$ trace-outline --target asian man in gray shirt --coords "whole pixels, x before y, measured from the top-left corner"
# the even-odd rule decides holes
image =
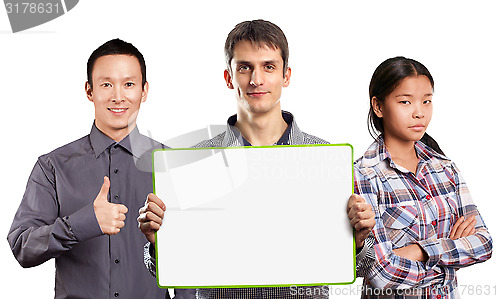
[[[23,267],[34,267],[54,257],[56,268],[55,298],[169,298],[168,292],[157,287],[156,282],[145,267],[141,258],[146,238],[137,227],[135,220],[137,211],[143,204],[143,199],[152,191],[151,152],[163,145],[139,133],[135,123],[140,106],[147,98],[149,85],[146,79],[146,66],[142,54],[131,44],[115,38],[105,43],[93,52],[87,63],[87,81],[85,85],[86,96],[95,106],[95,119],[90,134],[39,157],[29,178],[24,196],[15,216],[7,238],[14,255]]]

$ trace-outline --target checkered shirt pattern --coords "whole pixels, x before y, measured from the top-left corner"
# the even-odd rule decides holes
[[[215,288],[197,289],[196,298],[201,299],[288,299],[328,299],[329,290],[328,286],[314,286],[312,287],[278,287],[256,288]],[[226,131],[208,140],[196,144],[193,148],[214,147],[227,147],[244,146],[245,143],[238,129],[234,126],[235,114],[228,119]],[[328,144],[328,142],[315,136],[302,132],[297,125],[292,114],[282,110],[282,117],[288,124],[286,144],[292,145],[315,144]],[[365,245],[360,253],[357,254],[357,273],[362,273],[374,263],[375,255],[373,248],[374,238],[371,236],[365,240]],[[146,243],[144,250],[144,259],[145,263],[152,275],[156,276],[156,268],[154,259],[151,254],[154,250],[154,247],[150,249],[150,244]]]
[[[459,298],[457,287],[456,270],[489,259],[492,252],[492,239],[471,197],[462,175],[454,163],[444,156],[439,154],[419,141],[415,143],[416,154],[419,158],[416,175],[393,162],[381,136],[380,136],[369,148],[364,155],[354,163],[355,175],[355,193],[359,194],[374,207],[376,224],[373,230],[375,240],[374,246],[376,261],[365,275],[363,298]],[[449,238],[450,231],[457,219],[462,216],[469,217],[474,215],[477,221],[475,235],[454,240]],[[429,259],[424,263],[397,256],[392,250],[416,243],[427,253]]]
[[[228,120],[226,131],[208,140],[203,141],[193,146],[194,148],[211,147],[229,147],[244,146],[245,144],[242,136],[238,129],[233,125],[236,120],[236,115],[232,115]],[[329,142],[315,136],[302,132],[295,121],[293,115],[286,111],[282,111],[282,116],[289,126],[287,130],[288,134],[286,143],[289,145],[320,144],[328,144]]]

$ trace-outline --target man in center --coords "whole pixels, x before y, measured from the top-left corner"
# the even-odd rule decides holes
[[[228,119],[226,131],[211,139],[200,142],[193,147],[216,147],[327,144],[327,141],[301,131],[291,113],[281,110],[280,100],[283,87],[287,87],[290,82],[291,70],[288,66],[288,44],[285,36],[281,29],[273,23],[262,20],[240,22],[228,35],[225,45],[225,52],[227,68],[223,73],[227,87],[235,91],[237,103],[237,113]],[[196,290],[196,298],[206,299],[213,298],[328,298],[328,287],[304,287],[298,294],[287,287],[247,288],[217,288]],[[348,212],[352,226],[356,229],[357,265],[368,266],[374,258],[372,237],[366,239],[375,222],[371,206],[358,196],[352,194],[348,204]],[[144,207],[140,209],[138,218],[139,226],[151,244],[145,244],[145,263],[154,276],[156,272],[154,261],[154,232],[159,229],[163,219],[165,208],[163,201],[153,194],[149,195]]]

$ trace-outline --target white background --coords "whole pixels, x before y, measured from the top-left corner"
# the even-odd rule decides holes
[[[374,69],[386,58],[401,55],[416,59],[427,66],[435,78],[434,118],[428,131],[463,172],[474,199],[494,239],[499,238],[496,216],[499,198],[494,170],[497,166],[498,134],[500,103],[498,88],[500,80],[499,5],[492,1],[421,1],[408,3],[400,1],[302,1],[292,4],[288,1],[185,1],[145,1],[118,0],[96,1],[86,0],[80,2],[73,10],[53,21],[23,32],[12,34],[5,11],[0,7],[0,90],[2,113],[0,155],[3,159],[1,179],[3,217],[0,224],[0,235],[6,237],[14,215],[23,195],[26,182],[37,157],[89,133],[93,118],[93,105],[85,98],[86,62],[92,51],[107,40],[118,37],[137,45],[146,58],[150,88],[148,100],[142,107],[138,122],[142,133],[150,131],[153,138],[161,141],[213,124],[223,124],[229,115],[235,112],[234,92],[227,89],[223,80],[224,61],[223,46],[228,32],[240,21],[261,18],[269,20],[279,25],[288,37],[290,49],[291,83],[282,94],[282,107],[294,113],[301,129],[335,143],[348,142],[354,146],[356,158],[372,143],[365,124],[368,107],[368,84]],[[3,274],[1,297],[14,295],[18,298],[53,298],[54,278],[54,262],[50,261],[32,269],[23,269],[17,264],[5,239],[0,244],[0,256]],[[498,282],[493,276],[498,259],[495,254],[490,261],[458,271],[458,283],[476,288],[475,295],[468,295],[469,289],[465,289],[462,298],[494,298],[484,294],[486,286],[500,294]],[[332,288],[334,293],[352,293],[351,298],[360,298],[354,286]],[[136,211],[129,211],[128,217],[136,217]]]

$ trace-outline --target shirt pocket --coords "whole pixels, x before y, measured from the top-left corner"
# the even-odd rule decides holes
[[[382,214],[382,220],[388,236],[392,243],[394,248],[399,248],[415,243],[419,240],[420,232],[420,228],[419,213],[414,202],[405,202],[405,205],[386,205],[383,213]]]
[[[437,238],[444,238],[449,236],[451,229],[461,215],[459,215],[459,211],[457,199],[455,192],[449,192],[449,193],[433,197],[433,218],[431,223],[433,231],[429,230],[429,237],[436,235]]]

